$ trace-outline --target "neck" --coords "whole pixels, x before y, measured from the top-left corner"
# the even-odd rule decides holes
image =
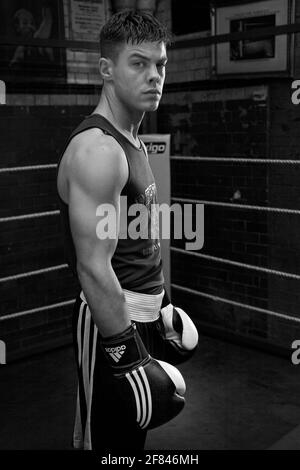
[[[111,122],[111,124],[115,127],[122,133],[128,137],[135,140],[137,136],[140,125],[144,116],[144,112],[137,111],[133,111],[129,109],[114,96],[110,96],[110,94],[103,90],[98,104],[93,113],[98,113],[102,115]]]

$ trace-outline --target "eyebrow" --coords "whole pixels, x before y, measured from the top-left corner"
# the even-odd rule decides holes
[[[145,60],[150,61],[151,59],[143,54],[138,52],[134,52],[130,57],[130,59],[134,58],[136,57],[141,58]],[[167,62],[168,60],[167,56],[164,56],[159,59],[160,62]]]

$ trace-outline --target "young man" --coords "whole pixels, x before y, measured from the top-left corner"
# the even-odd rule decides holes
[[[169,41],[168,31],[152,16],[125,11],[112,16],[100,33],[101,56],[99,64],[103,87],[99,103],[91,115],[87,117],[71,135],[59,164],[57,184],[70,264],[79,280],[82,290],[76,301],[74,313],[74,336],[79,379],[78,396],[74,435],[74,447],[101,451],[109,449],[143,449],[147,430],[165,423],[177,415],[184,406],[185,384],[180,372],[172,365],[186,359],[195,348],[197,341],[197,333],[193,324],[183,311],[176,312],[165,295],[159,239],[156,232],[150,234],[152,208],[156,203],[156,189],[145,147],[138,137],[138,130],[145,112],[158,109],[165,78],[166,48]],[[137,214],[130,214],[130,208],[137,203],[147,212],[134,235],[128,229]],[[106,210],[115,220],[114,235],[104,236],[101,223]],[[178,332],[173,326],[175,318]]]

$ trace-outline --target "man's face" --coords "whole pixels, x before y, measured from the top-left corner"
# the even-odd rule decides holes
[[[144,112],[149,111],[155,111],[158,107],[161,97],[165,76],[165,66],[167,61],[166,50],[166,45],[162,42],[143,42],[140,44],[125,44],[113,64],[113,82],[116,95],[125,106],[132,110]]]

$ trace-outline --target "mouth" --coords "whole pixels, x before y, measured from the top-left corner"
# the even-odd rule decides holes
[[[155,96],[160,96],[161,94],[162,93],[158,90],[154,89],[155,90],[149,90],[145,92],[145,94]]]

